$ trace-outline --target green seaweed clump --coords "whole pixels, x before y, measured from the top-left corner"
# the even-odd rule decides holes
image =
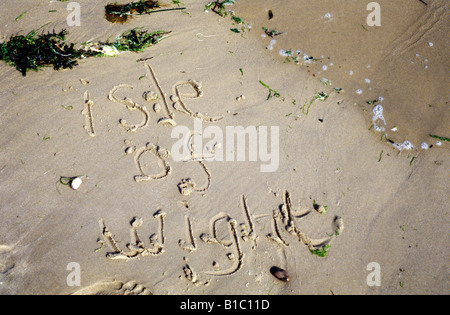
[[[66,29],[56,34],[55,31],[44,34],[37,35],[37,31],[34,30],[25,35],[17,35],[13,36],[6,42],[0,44],[0,59],[13,66],[25,76],[28,70],[37,71],[43,67],[53,65],[55,70],[72,68],[78,64],[77,60],[84,53],[75,49],[73,44],[65,44]]]
[[[327,253],[328,248],[329,250],[330,245],[326,245],[323,247],[318,249],[312,250],[314,249],[309,249],[311,253],[311,254],[316,255],[320,257],[326,257]]]
[[[223,17],[227,16],[227,14],[225,6],[227,4],[233,4],[233,1],[228,0],[220,2],[221,1],[214,1],[210,2],[205,6],[205,10],[210,10]]]
[[[96,56],[115,56],[124,51],[142,52],[147,47],[154,45],[166,37],[169,32],[163,31],[157,31],[150,33],[146,31],[140,31],[136,29],[132,29],[117,37],[113,43],[95,43],[91,42],[85,43],[78,49],[74,49],[75,43],[66,43],[67,30],[63,30],[57,34],[55,31],[44,34],[39,34],[34,30],[25,35],[17,35],[13,36],[6,42],[0,44],[0,59],[14,67],[25,76],[28,71],[38,71],[44,67],[53,66],[54,70],[72,68],[78,65],[78,59]]]
[[[150,33],[143,31],[139,31],[134,28],[118,37],[115,42],[110,45],[114,46],[118,51],[126,51],[141,52],[148,47],[156,44],[167,36],[164,36],[171,32],[161,31],[157,31]]]

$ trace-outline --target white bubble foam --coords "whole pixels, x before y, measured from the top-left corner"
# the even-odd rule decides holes
[[[279,52],[280,55],[282,56],[289,57],[287,56],[292,56],[292,51],[291,51],[280,49]]]
[[[273,46],[276,42],[276,40],[272,39],[274,40],[271,40],[269,44],[266,48],[269,50],[273,50]]]
[[[410,150],[414,147],[410,141],[405,141],[402,143],[393,143],[393,146],[399,150],[400,150],[400,151],[404,149],[409,150]]]
[[[385,119],[383,115],[383,108],[382,106],[378,104],[379,105],[374,106],[373,111],[374,117],[373,115],[372,121],[375,122],[378,120],[382,120],[385,125],[386,125],[386,123]]]

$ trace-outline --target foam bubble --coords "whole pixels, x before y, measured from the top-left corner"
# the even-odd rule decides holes
[[[404,149],[409,150],[410,150],[414,147],[410,141],[405,141],[402,143],[393,143],[393,146],[399,150],[400,150],[400,151]]]
[[[273,50],[273,46],[276,42],[276,40],[272,39],[274,40],[271,40],[269,44],[266,48],[269,50]]]
[[[280,55],[282,56],[289,57],[287,56],[292,56],[292,51],[291,51],[280,49],[279,52]]]
[[[373,111],[374,117],[373,115],[372,121],[375,122],[378,120],[382,120],[385,125],[386,125],[386,123],[385,119],[383,115],[383,108],[382,106],[378,104],[379,105],[374,106]]]

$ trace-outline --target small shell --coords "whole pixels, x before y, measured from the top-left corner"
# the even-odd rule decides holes
[[[73,179],[70,184],[72,189],[77,190],[80,186],[82,183],[82,182],[81,178],[80,178],[76,177],[78,178]]]
[[[276,278],[281,281],[286,282],[290,281],[290,278],[287,272],[287,271],[284,270],[278,267],[274,266],[270,269],[271,274]]]

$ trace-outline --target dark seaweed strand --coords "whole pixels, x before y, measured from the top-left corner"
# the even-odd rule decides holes
[[[139,1],[133,2],[123,5],[113,4],[109,4],[105,6],[105,10],[107,14],[116,15],[120,15],[118,16],[124,15],[137,14],[141,15],[146,14],[151,10],[160,7],[158,1],[154,1],[150,0],[151,1]]]
[[[433,138],[434,138],[444,141],[450,142],[450,138],[440,136],[431,134],[429,136]]]
[[[54,31],[46,34],[36,35],[36,31],[32,31],[25,35],[18,35],[12,36],[8,42],[0,44],[0,59],[13,66],[25,76],[28,70],[37,71],[41,68],[52,64],[55,70],[72,68],[78,64],[77,59],[81,57],[82,52],[74,49],[74,44],[67,45],[65,42],[66,30],[63,30],[58,33]]]
[[[158,1],[154,1],[150,0],[151,1],[139,1],[133,2],[123,5],[114,4],[110,4],[106,5],[105,9],[107,13],[112,14],[119,14],[117,15],[126,14],[131,14],[135,13],[140,14],[145,14],[149,11],[160,7]]]

